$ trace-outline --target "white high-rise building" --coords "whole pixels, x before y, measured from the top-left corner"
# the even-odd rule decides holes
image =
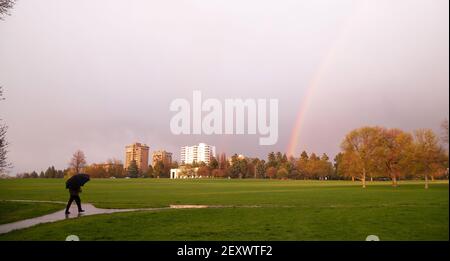
[[[181,148],[181,152],[180,163],[183,164],[193,164],[194,162],[198,163],[203,162],[207,164],[209,164],[211,158],[216,156],[215,147],[204,143],[199,143],[198,145],[190,146],[185,146]]]

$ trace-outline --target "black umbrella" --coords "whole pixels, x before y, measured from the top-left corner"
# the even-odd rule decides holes
[[[66,188],[75,189],[80,187],[90,180],[90,176],[87,174],[77,174],[73,176],[66,181]]]

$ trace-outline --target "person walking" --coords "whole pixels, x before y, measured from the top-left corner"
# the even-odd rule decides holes
[[[66,207],[65,213],[66,215],[71,214],[69,210],[72,203],[75,199],[78,209],[79,214],[80,213],[84,212],[84,211],[81,206],[81,200],[79,196],[81,192],[81,188],[84,184],[90,180],[90,179],[89,175],[85,174],[77,174],[69,178],[66,182],[66,189],[70,189],[69,190],[70,197]]]
[[[80,213],[84,212],[84,211],[81,206],[81,200],[79,194],[82,190],[81,191],[81,187],[77,187],[79,188],[69,188],[69,191],[70,197],[66,207],[65,213],[66,215],[70,214],[70,212],[69,210],[72,203],[75,200],[76,203],[78,208],[78,212]]]

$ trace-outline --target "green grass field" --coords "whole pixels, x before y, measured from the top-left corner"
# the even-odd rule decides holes
[[[61,210],[62,207],[61,204],[45,203],[39,203],[39,204],[27,202],[16,202],[0,201],[0,224],[4,224],[30,218],[47,214]]]
[[[360,184],[344,181],[290,181],[268,180],[179,180],[157,179],[91,180],[85,187],[81,196],[83,201],[91,203],[100,208],[137,208],[160,207],[176,204],[198,204],[228,206],[224,208],[192,209],[175,209],[155,211],[143,211],[89,216],[41,225],[0,235],[0,240],[64,240],[67,235],[76,234],[83,240],[365,240],[367,235],[377,235],[382,240],[449,240],[449,197],[448,182],[433,182],[429,190],[424,190],[422,182],[402,182],[398,188],[391,187],[389,182],[369,182],[367,189],[361,189]],[[24,180],[0,180],[0,200],[37,200],[66,201],[68,197],[63,180],[43,179],[28,179]],[[23,204],[8,202],[10,211],[0,211],[0,223],[19,218],[41,215],[53,211],[49,206],[63,209],[63,205],[51,204]]]

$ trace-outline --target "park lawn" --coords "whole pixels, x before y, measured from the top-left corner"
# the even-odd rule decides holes
[[[50,203],[40,203],[22,202],[18,202],[0,201],[0,224],[10,223],[21,220],[52,213],[60,210],[64,208],[64,205],[60,204]]]
[[[356,207],[348,206],[344,208],[318,208],[312,209],[308,207],[282,208],[243,208],[185,209],[158,211],[148,211],[121,213],[106,215],[87,216],[78,219],[40,225],[30,228],[16,231],[0,236],[0,240],[63,240],[69,235],[75,234],[85,241],[90,240],[218,240],[226,241],[243,240],[346,240],[363,241],[369,235],[377,235],[382,240],[448,240],[448,214],[444,216],[440,209],[435,207],[426,208],[420,207]]]
[[[377,235],[382,240],[448,240],[449,208],[449,197],[448,182],[433,182],[428,190],[423,189],[423,182],[402,182],[398,188],[391,187],[389,182],[379,182],[369,183],[367,189],[361,189],[360,184],[346,181],[215,180],[122,179],[110,180],[97,180],[93,179],[85,187],[81,198],[86,202],[94,203],[98,207],[111,208],[159,207],[174,204],[202,204],[220,206],[227,208],[190,209],[176,209],[156,211],[146,211],[90,216],[41,225],[0,235],[0,240],[64,240],[67,235],[76,234],[83,240],[363,240],[369,235]],[[35,180],[0,180],[0,199],[67,200],[67,193],[64,189],[64,180],[37,179]]]
[[[91,203],[100,208],[140,208],[163,207],[175,204],[241,205],[277,206],[336,205],[355,203],[370,205],[375,204],[395,204],[424,203],[443,200],[448,203],[448,181],[442,181],[434,182],[428,191],[423,189],[423,182],[417,181],[403,181],[398,188],[392,188],[389,182],[378,182],[368,183],[367,189],[362,189],[359,182],[339,181],[305,181],[283,180],[228,180],[222,179],[206,180],[132,179],[94,179],[84,186],[81,195],[82,201]],[[68,195],[63,179],[13,179],[11,180],[0,180],[0,200],[32,200],[67,201]]]

